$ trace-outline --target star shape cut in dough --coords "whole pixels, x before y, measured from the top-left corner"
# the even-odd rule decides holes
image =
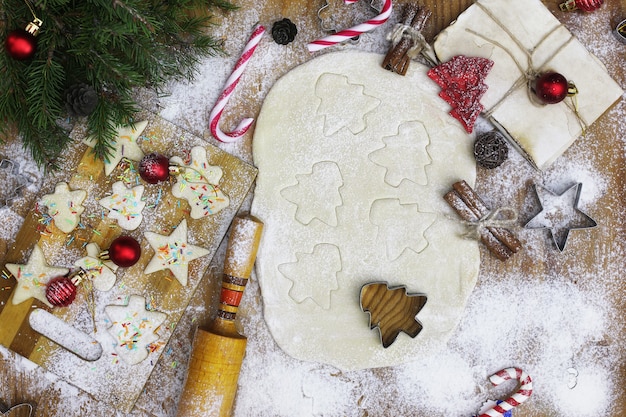
[[[118,126],[111,153],[104,161],[105,174],[110,175],[124,157],[134,161],[139,161],[143,158],[144,154],[139,146],[137,141],[149,122],[142,121],[134,124],[134,128],[130,126]],[[97,141],[95,137],[89,137],[84,140],[84,143],[93,148]]]
[[[191,149],[189,164],[185,164],[181,158],[175,156],[170,159],[171,163],[180,167],[179,172],[176,176],[176,182],[172,187],[172,193],[175,197],[187,200],[190,206],[191,211],[190,216],[194,219],[198,219],[216,213],[229,206],[229,199],[218,186],[220,180],[223,174],[221,168],[217,166],[213,166],[208,163],[206,148],[200,146],[196,146]]]
[[[110,261],[104,261],[98,257],[101,251],[98,245],[92,242],[85,246],[88,254],[88,255],[76,261],[74,265],[86,271],[92,281],[93,286],[96,290],[105,292],[110,290],[115,283],[116,279],[115,271],[119,267]]]
[[[101,205],[109,210],[108,218],[116,220],[119,226],[126,230],[135,230],[140,224],[143,218],[142,211],[146,204],[142,199],[145,186],[139,185],[128,189],[122,181],[118,181],[112,184],[112,195],[104,198],[99,201]]]
[[[6,264],[6,267],[17,280],[17,285],[14,291],[12,299],[12,304],[17,305],[31,298],[35,298],[52,308],[46,297],[46,286],[51,279],[60,276],[66,275],[70,269],[59,267],[49,266],[39,245],[35,245],[28,261],[26,265],[20,264]]]
[[[149,350],[149,346],[160,339],[156,333],[159,327],[165,320],[167,316],[164,312],[150,311],[146,309],[145,298],[137,295],[131,295],[128,300],[128,305],[109,305],[105,307],[105,311],[113,324],[107,329],[116,341],[114,349],[123,360],[129,364],[133,365],[139,363],[148,357]]]
[[[76,227],[80,221],[80,217],[84,210],[82,203],[87,196],[87,192],[84,190],[71,191],[67,183],[61,182],[55,186],[55,192],[52,194],[47,194],[42,197],[42,204],[47,207],[48,215],[54,219],[54,225],[64,233],[71,233]]]
[[[553,239],[559,251],[564,251],[571,230],[576,230],[589,228],[597,226],[597,222],[583,212],[578,207],[582,187],[582,183],[577,183],[566,189],[562,194],[557,194],[546,188],[535,184],[535,191],[540,202],[542,210],[529,221],[524,228],[533,229],[549,229]]]
[[[186,286],[188,279],[188,270],[189,262],[200,257],[207,255],[210,251],[198,246],[187,244],[187,224],[186,219],[183,219],[173,232],[168,236],[161,235],[153,232],[145,232],[145,236],[151,246],[154,250],[155,254],[143,272],[147,274],[166,269],[171,271],[182,286]]]

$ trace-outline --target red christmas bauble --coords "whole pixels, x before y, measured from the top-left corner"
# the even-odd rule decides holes
[[[562,75],[555,72],[549,72],[540,75],[534,82],[534,91],[540,101],[546,104],[553,104],[561,102],[568,94],[568,80]]]
[[[49,281],[46,287],[46,293],[45,291],[46,298],[53,306],[62,307],[67,307],[74,301],[77,292],[77,288],[70,278],[63,276],[59,276]]]
[[[603,3],[604,0],[575,0],[575,4],[577,8],[586,12],[591,12],[601,7]]]
[[[25,60],[33,57],[37,48],[37,40],[34,35],[23,29],[15,29],[9,33],[5,41],[5,49],[11,58],[18,60]]]
[[[163,155],[155,153],[151,153],[143,157],[139,165],[139,171],[140,177],[150,184],[154,184],[163,181],[167,180],[170,174],[169,167],[169,159]]]
[[[108,250],[108,258],[119,267],[129,267],[135,264],[139,259],[141,255],[141,248],[137,240],[130,236],[120,236],[112,242]]]

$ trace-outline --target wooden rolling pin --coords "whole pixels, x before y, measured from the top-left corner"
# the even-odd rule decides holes
[[[239,374],[246,347],[246,338],[237,332],[234,320],[246,285],[254,264],[264,224],[252,216],[236,217],[232,225],[225,259],[219,308],[216,318],[207,329],[198,328],[195,333],[187,376],[177,411],[177,417],[230,416],[236,394]]]

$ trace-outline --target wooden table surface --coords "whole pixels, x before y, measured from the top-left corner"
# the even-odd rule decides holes
[[[626,284],[617,271],[623,271],[626,265],[621,254],[626,253],[624,226],[626,219],[623,194],[626,189],[624,133],[624,104],[622,99],[613,111],[594,124],[585,137],[578,140],[563,157],[585,155],[589,164],[602,174],[607,191],[589,212],[600,224],[592,233],[591,241],[576,234],[570,237],[570,250],[560,254],[546,243],[542,250],[523,253],[504,264],[482,251],[481,276],[499,272],[503,277],[523,271],[529,278],[558,274],[578,285],[577,275],[582,269],[594,275],[613,289],[616,308],[623,319],[625,311]],[[265,57],[272,65],[252,65],[231,99],[223,123],[233,125],[242,117],[258,115],[264,96],[276,79],[295,66],[315,57],[306,50],[305,43],[322,35],[317,14],[324,0],[238,0],[239,10],[215,16],[219,25],[211,29],[216,36],[223,37],[230,57],[222,58],[229,67],[238,56],[256,21],[269,27],[275,21],[287,16],[297,24],[299,32],[296,42],[287,47],[289,52],[279,57]],[[222,245],[170,342],[168,354],[163,354],[131,416],[173,415],[183,381],[192,332],[196,325],[209,322],[214,315],[224,253]],[[3,349],[0,354],[0,402],[9,405],[27,402],[35,404],[35,416],[100,416],[123,415],[33,365]],[[607,40],[606,33],[626,16],[626,0],[617,1],[607,0],[594,21],[602,18],[606,25],[588,25],[581,13],[568,14],[558,11],[559,0],[543,0],[544,4],[578,37],[588,41],[622,88],[626,88],[626,46],[617,42],[596,43],[595,39]],[[420,0],[421,4],[431,9],[433,14],[424,33],[429,41],[472,4],[472,0]],[[240,314],[244,318],[240,326],[254,346],[254,338],[267,338],[268,330],[251,318],[262,315],[262,299],[260,290],[253,277],[244,297]],[[206,118],[215,98],[207,96],[206,103],[197,103],[205,123],[197,124],[192,116],[175,121],[216,144],[207,129]],[[37,200],[37,190],[35,185],[12,203],[11,208],[17,215],[24,216]],[[476,191],[497,200],[491,172],[479,170]],[[251,148],[252,134],[248,133],[238,145],[223,147],[252,163]],[[529,400],[514,416],[558,416],[554,411],[543,409]],[[355,45],[384,54],[387,48],[382,31],[378,40]],[[626,328],[622,319],[610,330],[613,344],[626,339]],[[616,415],[626,415],[626,392],[614,399]],[[623,355],[615,370],[622,382],[626,377],[626,361]],[[534,173],[524,168],[528,176],[525,183],[530,186],[531,181],[547,177],[550,173]],[[393,398],[378,400],[389,401],[389,411],[384,415],[402,415],[401,409],[394,408]],[[8,143],[0,148],[0,155],[15,153],[15,144]],[[527,201],[527,188],[513,196],[521,206]],[[9,242],[0,238],[0,261],[4,255]],[[400,7],[396,7],[391,20],[399,20]],[[515,177],[516,172],[504,170],[499,175]],[[422,415],[417,400],[412,415]],[[223,84],[225,79],[216,79],[217,91]],[[357,415],[372,416],[379,414],[362,411]],[[154,108],[155,101],[143,103]],[[385,378],[385,371],[381,369],[380,378]],[[261,327],[245,327],[251,323]],[[396,6],[407,2],[398,0]],[[272,42],[268,36],[263,42]],[[206,78],[212,74],[199,74]],[[332,5],[341,3],[329,0]],[[249,207],[250,197],[244,207]],[[614,280],[622,280],[617,286]]]

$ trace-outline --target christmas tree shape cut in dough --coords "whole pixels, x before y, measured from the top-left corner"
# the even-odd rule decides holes
[[[113,146],[110,153],[104,162],[105,175],[110,175],[122,159],[126,158],[133,161],[139,161],[143,158],[144,154],[139,146],[138,141],[142,133],[147,126],[148,121],[142,121],[134,124],[134,127],[130,126],[118,126],[116,134],[112,142]],[[93,137],[88,137],[83,142],[89,146],[94,147],[98,141]]]
[[[317,244],[314,248],[312,253],[296,253],[297,262],[279,265],[278,268],[283,275],[292,282],[292,286],[289,292],[289,296],[298,304],[310,299],[323,309],[328,310],[331,306],[331,293],[339,288],[337,274],[342,270],[342,264],[339,249],[337,246],[330,244]]]
[[[385,283],[371,283],[363,286],[360,295],[361,309],[370,314],[370,329],[379,328],[383,347],[388,348],[396,339],[401,331],[413,338],[417,336],[424,326],[415,318],[425,305],[427,300],[426,296],[422,294],[407,294],[405,287],[390,287]]]
[[[373,152],[369,155],[369,159],[374,163],[386,169],[385,181],[392,186],[398,187],[403,180],[406,179],[420,185],[426,185],[428,180],[425,167],[431,163],[432,159],[428,153],[427,147],[430,143],[430,138],[422,123],[418,122],[409,122],[399,126],[397,135],[381,138],[385,146]]]
[[[209,251],[201,247],[189,244],[187,241],[187,224],[186,219],[183,219],[173,232],[168,236],[161,235],[153,232],[145,232],[145,236],[155,253],[151,260],[144,270],[145,274],[153,273],[160,270],[169,269],[182,286],[187,286],[189,262],[200,257],[207,255]]]
[[[159,336],[156,333],[159,327],[165,320],[167,316],[165,313],[147,310],[144,297],[134,295],[130,295],[127,305],[109,305],[105,307],[105,311],[109,318],[112,324],[107,330],[115,340],[115,344],[114,348],[118,355],[127,363],[131,365],[137,364],[147,358],[151,344],[159,340]]]
[[[315,88],[315,94],[320,99],[320,103],[317,109],[317,114],[324,116],[324,127],[323,132],[325,136],[331,136],[343,128],[347,128],[352,134],[357,134],[365,130],[367,126],[366,119],[367,114],[374,111],[380,104],[380,100],[372,96],[364,94],[364,85],[351,84],[346,76],[334,74],[326,73],[321,75],[317,81]]]
[[[143,184],[128,189],[122,181],[118,181],[112,184],[112,194],[104,198],[99,201],[100,205],[110,210],[107,217],[116,220],[118,224],[122,229],[129,230],[135,230],[140,224],[143,218],[142,211],[146,204],[142,199],[144,188]]]
[[[295,215],[296,220],[307,226],[315,217],[329,226],[337,226],[337,216],[336,209],[343,204],[339,189],[343,186],[343,179],[338,165],[334,162],[325,161],[317,163],[313,165],[311,174],[306,174],[296,175],[297,184],[283,189],[280,194],[288,201],[295,204],[297,207]]]
[[[185,163],[180,157],[172,157],[169,162],[180,167],[179,172],[176,176],[176,182],[172,187],[172,193],[175,197],[187,200],[190,206],[191,212],[190,216],[194,219],[199,219],[216,213],[229,206],[229,199],[221,190],[218,185],[223,174],[221,168],[217,166],[213,166],[208,163],[206,148],[199,146],[191,148],[190,159],[189,163]]]
[[[378,226],[378,232],[377,237],[386,247],[386,253],[388,260],[392,261],[398,259],[403,253],[407,249],[419,254],[428,246],[428,242],[425,236],[425,232],[435,221],[436,215],[432,213],[424,213],[420,212],[416,204],[400,204],[400,201],[396,199],[378,199],[373,202],[370,211],[370,220],[374,225]]]
[[[48,194],[43,196],[41,202],[47,209],[48,215],[54,219],[55,226],[64,233],[71,233],[76,227],[80,221],[80,217],[84,210],[82,203],[87,196],[87,191],[81,190],[71,191],[67,183],[61,182],[56,185],[54,194]]]
[[[17,279],[17,284],[12,297],[12,304],[17,305],[31,298],[35,298],[52,308],[46,297],[46,286],[51,279],[68,273],[70,269],[58,267],[49,266],[46,261],[43,252],[37,243],[34,247],[27,264],[6,264],[6,269]]]

